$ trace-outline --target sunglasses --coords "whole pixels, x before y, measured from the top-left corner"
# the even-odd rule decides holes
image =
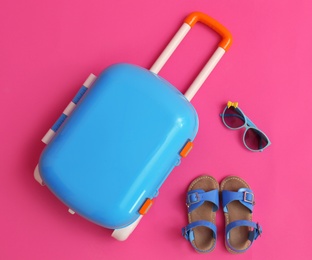
[[[246,148],[250,150],[255,152],[262,151],[270,145],[271,143],[269,139],[266,134],[256,127],[256,126],[243,112],[238,106],[238,102],[234,102],[228,101],[227,105],[221,115],[224,125],[230,129],[235,130],[245,127],[246,128],[243,137],[243,141]]]

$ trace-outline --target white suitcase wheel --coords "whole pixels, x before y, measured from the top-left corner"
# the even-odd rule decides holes
[[[134,230],[140,221],[143,216],[144,215],[140,215],[140,217],[134,222],[128,226],[124,228],[119,229],[115,229],[112,234],[111,236],[116,239],[120,241],[125,241],[130,235]]]
[[[75,210],[74,212],[73,210],[69,208],[68,211],[70,214],[74,215],[75,214]]]
[[[44,186],[44,183],[40,175],[39,169],[38,165],[37,165],[34,171],[34,177],[37,182],[41,185]]]

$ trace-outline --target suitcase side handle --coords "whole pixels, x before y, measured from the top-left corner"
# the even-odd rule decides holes
[[[230,32],[222,25],[217,21],[207,15],[200,12],[193,12],[185,19],[183,24],[167,46],[153,65],[150,70],[151,71],[157,74],[165,64],[175,50],[184,38],[189,31],[197,22],[201,22],[208,26],[219,34],[222,38],[218,45],[218,47],[193,82],[184,95],[190,101],[194,96],[207,78],[215,67],[224,54],[230,47],[232,43],[232,37]]]

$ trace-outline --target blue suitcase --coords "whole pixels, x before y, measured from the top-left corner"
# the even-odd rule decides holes
[[[47,145],[43,151],[34,173],[35,178],[40,184],[45,185],[68,207],[70,213],[77,213],[87,219],[101,226],[114,230],[112,236],[121,241],[126,239],[149,209],[161,186],[175,166],[179,165],[181,158],[186,156],[193,146],[193,142],[198,129],[198,116],[190,101],[205,80],[231,44],[231,35],[222,25],[203,13],[195,12],[188,16],[179,30],[150,70],[126,63],[115,64],[107,68],[97,77],[91,74],[77,94],[42,140]],[[204,23],[220,34],[222,38],[216,51],[185,94],[182,94],[166,80],[157,75],[159,71],[191,28],[198,21]]]

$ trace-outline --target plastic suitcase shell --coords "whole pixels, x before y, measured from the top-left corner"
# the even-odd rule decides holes
[[[193,140],[197,132],[198,122],[196,111],[180,92],[164,80],[160,80],[158,76],[145,69],[128,64],[117,64],[108,68],[101,74],[73,112],[59,130],[57,134],[43,152],[39,162],[39,168],[44,183],[67,205],[74,211],[100,225],[113,229],[129,225],[139,217],[138,211],[147,198],[153,198],[163,182],[172,169],[180,160],[179,152],[188,140]]]
[[[115,229],[115,238],[125,240],[152,204],[152,200],[158,193],[159,188],[176,165],[180,163],[181,157],[185,157],[190,150],[198,129],[198,117],[195,109],[189,102],[225,52],[231,44],[231,35],[222,25],[206,15],[196,12],[188,16],[183,25],[150,70],[145,69],[134,65],[122,63],[113,65],[104,70],[98,78],[91,75],[58,120],[43,139],[47,145],[41,155],[35,171],[35,177],[41,184],[45,184],[60,200],[70,208],[70,212],[74,212],[97,224],[107,228]],[[198,21],[203,22],[221,34],[222,38],[218,48],[186,93],[182,94],[166,80],[157,75],[159,71],[189,30]],[[127,230],[120,235],[118,231]]]

